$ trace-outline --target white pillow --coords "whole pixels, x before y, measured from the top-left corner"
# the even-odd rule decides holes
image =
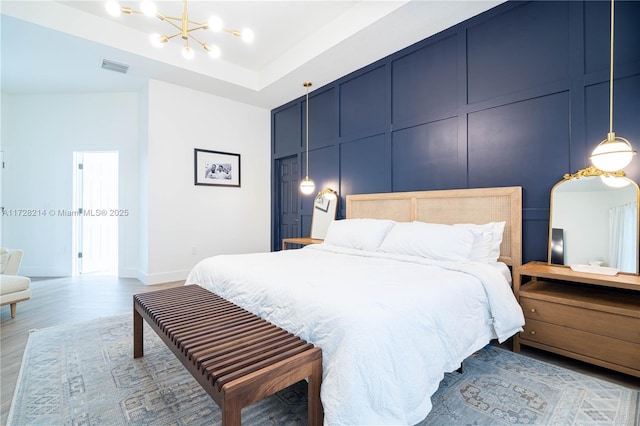
[[[455,224],[454,226],[469,230],[474,234],[474,240],[470,256],[470,260],[486,263],[496,262],[500,255],[500,246],[502,241],[504,229],[506,222],[502,221],[500,222],[492,222],[484,224]]]
[[[324,242],[325,243],[348,248],[371,251],[375,251],[383,240],[388,231],[393,227],[395,222],[391,220],[377,219],[351,219],[335,220],[330,223]]]
[[[378,251],[388,253],[417,256],[434,260],[447,261],[467,261],[473,244],[474,236],[470,230],[449,225],[420,222],[401,222],[394,225],[383,241]]]

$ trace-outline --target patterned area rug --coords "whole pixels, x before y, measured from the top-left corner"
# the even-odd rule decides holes
[[[8,419],[8,425],[205,425],[221,424],[221,411],[150,328],[145,324],[145,357],[136,360],[132,359],[131,314],[126,314],[82,323],[37,330],[30,334]],[[463,424],[486,425],[506,424],[575,425],[637,425],[640,420],[638,392],[507,351],[489,346],[465,361],[463,373],[448,373],[433,398],[434,409],[420,425],[453,425]],[[306,382],[301,382],[242,410],[243,425],[303,425],[307,423]]]

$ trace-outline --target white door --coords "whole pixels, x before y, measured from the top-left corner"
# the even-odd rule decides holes
[[[96,273],[112,275],[117,275],[118,249],[118,152],[74,152],[74,172],[75,176],[74,197],[74,210],[77,214],[74,219],[74,275],[81,274]]]

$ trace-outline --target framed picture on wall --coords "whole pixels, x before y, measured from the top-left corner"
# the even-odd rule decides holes
[[[222,186],[240,187],[240,154],[238,154],[200,149],[194,149],[194,185]]]

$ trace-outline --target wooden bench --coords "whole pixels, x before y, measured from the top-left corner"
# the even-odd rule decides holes
[[[143,357],[143,319],[147,322],[218,405],[222,411],[222,425],[241,425],[241,409],[301,380],[308,378],[308,424],[318,426],[324,422],[320,394],[322,375],[322,357],[320,349],[298,337],[270,323],[197,285],[196,284],[133,295],[133,348],[134,358]]]

